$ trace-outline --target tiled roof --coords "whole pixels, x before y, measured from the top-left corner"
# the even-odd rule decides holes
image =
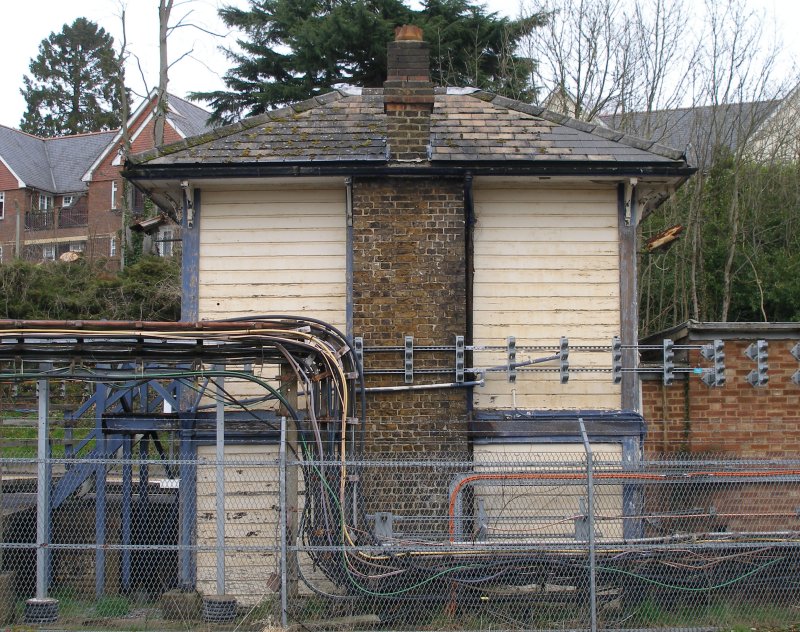
[[[81,181],[81,176],[113,138],[116,132],[111,131],[50,138],[40,138],[0,125],[0,155],[9,166],[26,185],[52,193],[69,193],[83,190],[85,186]]]
[[[635,112],[622,115],[609,115],[599,117],[607,126],[647,136],[667,145],[685,150],[688,158],[694,164],[702,167],[711,164],[714,150],[720,147],[736,150],[740,137],[750,137],[764,122],[782,101],[776,100],[703,106],[646,112]]]
[[[589,124],[513,100],[480,91],[456,93],[439,89],[437,93],[431,119],[430,158],[432,162],[477,161],[509,162],[514,161],[608,161],[618,163],[683,163],[682,152],[607,129],[601,125]],[[162,147],[133,156],[130,163],[156,165],[356,161],[367,162],[386,162],[388,155],[386,124],[382,89],[365,89],[358,94],[336,91]]]
[[[210,116],[209,112],[198,106],[174,95],[170,94],[168,98],[169,107],[174,111],[170,113],[169,118],[186,136],[194,136],[206,132],[210,127],[207,123]]]

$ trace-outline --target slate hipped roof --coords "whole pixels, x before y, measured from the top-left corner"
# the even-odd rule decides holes
[[[35,136],[0,124],[0,158],[26,186],[54,194],[66,194],[84,191],[87,186],[83,180],[87,172],[105,152],[117,150],[114,141],[121,137],[120,130],[114,130],[46,138]],[[185,136],[193,136],[209,130],[206,124],[209,112],[173,95],[169,95],[169,119]],[[141,107],[148,105],[146,100]]]
[[[86,170],[113,139],[116,132],[110,131],[49,138],[42,138],[0,125],[0,157],[26,186],[55,194],[72,193],[82,191],[85,187],[81,179]]]
[[[714,106],[702,106],[611,115],[600,115],[600,120],[608,126],[619,129],[623,128],[650,137],[664,144],[684,150],[691,163],[702,167],[711,164],[715,150],[722,147],[735,152],[740,143],[740,138],[751,139],[753,134],[781,105],[781,100],[766,100],[753,102],[725,103]]]
[[[688,168],[682,152],[597,125],[583,122],[537,107],[478,90],[470,92],[437,89],[430,124],[429,162],[444,164],[466,161],[487,163],[604,162],[624,167],[644,163]],[[375,88],[355,93],[339,90],[168,145],[132,156],[130,162],[135,173],[137,166],[265,164],[338,162],[383,163],[388,161],[387,120],[384,110],[383,89]]]

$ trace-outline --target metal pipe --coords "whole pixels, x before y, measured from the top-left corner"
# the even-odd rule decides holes
[[[477,386],[484,386],[484,380],[473,381],[460,383],[453,382],[449,383],[444,383],[417,385],[390,386],[384,387],[370,387],[365,389],[366,393],[385,392],[397,392],[406,391],[431,390],[449,388],[463,388]]]

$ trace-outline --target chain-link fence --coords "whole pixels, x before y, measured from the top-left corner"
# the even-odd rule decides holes
[[[213,435],[182,438],[179,431],[158,432],[142,427],[79,439],[53,419],[48,440],[50,459],[37,460],[36,420],[6,418],[0,432],[2,567],[0,578],[0,614],[3,624],[42,623],[60,629],[203,629],[222,625],[245,631],[292,626],[322,630],[506,630],[789,627],[800,622],[800,463],[693,457],[642,461],[612,443],[591,443],[577,432],[571,443],[503,443],[500,437],[475,443],[467,453],[397,455],[393,453],[338,457],[330,445],[307,446],[307,441],[336,442],[336,434],[314,438],[290,430],[229,429],[221,462]]]

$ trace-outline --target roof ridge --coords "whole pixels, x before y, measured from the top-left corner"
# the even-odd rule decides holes
[[[115,134],[119,132],[120,128],[116,128],[114,129],[93,131],[87,132],[83,132],[75,134],[66,134],[58,136],[46,137],[38,137],[42,140],[47,141],[76,138],[104,134]]]
[[[350,96],[337,89],[332,91],[261,114],[243,119],[227,125],[212,129],[208,132],[138,153],[128,157],[129,162],[136,164],[196,146],[212,140],[222,139],[235,133],[251,129],[269,121],[278,121],[293,115],[298,115],[320,105],[326,105]]]
[[[16,133],[38,140],[43,141],[47,138],[25,132],[21,130],[2,124],[0,124],[0,127],[4,128],[12,132]]]
[[[685,152],[662,145],[657,142],[608,128],[598,124],[584,121],[537,106],[512,99],[483,90],[466,95],[467,96],[479,99],[497,106],[538,117],[548,121],[587,133],[596,135],[612,142],[616,142],[674,160],[686,160]]]

